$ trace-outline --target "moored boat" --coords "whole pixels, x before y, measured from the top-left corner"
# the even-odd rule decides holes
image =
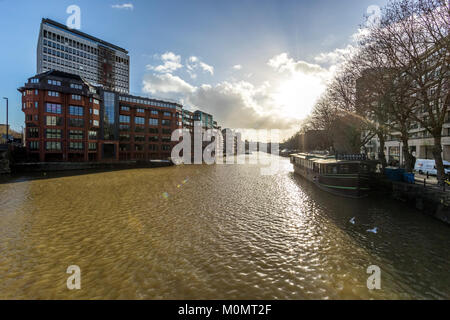
[[[303,177],[312,182],[321,189],[336,195],[354,198],[360,198],[368,195],[370,188],[369,180],[372,173],[375,172],[376,162],[367,160],[364,155],[319,155],[313,154],[302,153],[290,155],[291,163],[293,164],[295,173]]]

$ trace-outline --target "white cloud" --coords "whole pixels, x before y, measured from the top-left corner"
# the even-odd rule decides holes
[[[339,64],[343,62],[347,59],[355,52],[356,48],[352,45],[351,44],[344,48],[338,48],[333,51],[329,52],[321,53],[314,58],[314,60],[318,63],[331,65],[335,65]]]
[[[133,10],[134,9],[134,5],[131,3],[126,3],[124,4],[116,4],[111,6],[112,8],[117,9]]]
[[[303,61],[294,61],[294,58],[289,57],[287,53],[281,53],[268,61],[268,65],[274,69],[279,72],[283,72],[287,71],[291,73],[302,72],[306,74],[316,73],[320,73],[324,71],[322,67],[316,64],[311,64],[307,62]]]
[[[187,59],[186,64],[187,71],[191,77],[192,79],[196,79],[197,75],[196,70],[200,69],[204,72],[206,72],[210,74],[210,75],[214,75],[214,67],[205,63],[195,56],[192,56]]]
[[[157,70],[171,68],[148,68],[154,72],[145,76],[143,80],[143,92],[172,99],[177,99],[188,108],[200,109],[212,114],[222,127],[249,129],[281,129],[285,138],[298,129],[301,119],[308,115],[317,99],[322,94],[333,71],[333,65],[327,68],[320,65],[300,60],[295,60],[286,53],[281,53],[267,60],[266,66],[259,67],[254,74],[244,74],[241,79],[232,78],[215,84],[207,83],[200,85],[194,85],[168,72],[159,74]],[[206,67],[198,57],[192,56],[185,60],[186,70],[192,79],[196,79],[198,70],[212,74],[215,69]],[[178,56],[168,53],[162,60],[167,61],[175,61],[180,64]],[[243,66],[237,65],[232,68],[238,70]]]
[[[241,70],[242,69],[242,65],[238,64],[239,65],[234,65],[233,68],[235,70]]]
[[[179,77],[168,73],[163,74],[148,74],[144,76],[142,89],[144,93],[157,94],[161,93],[165,94],[169,93],[182,94],[193,92],[195,89],[194,87]]]
[[[163,64],[157,66],[147,65],[147,70],[152,70],[159,73],[171,73],[183,67],[181,63],[181,56],[177,55],[172,52],[166,52],[160,56],[156,56],[156,58],[160,59],[163,63]]]

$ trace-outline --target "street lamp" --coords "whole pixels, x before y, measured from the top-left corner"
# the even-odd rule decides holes
[[[8,136],[9,138],[8,122],[8,102],[9,102],[7,97],[4,97],[2,98],[6,100],[6,141],[7,141],[6,143],[10,142],[9,141]]]

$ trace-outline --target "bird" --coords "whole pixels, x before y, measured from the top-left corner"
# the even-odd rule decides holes
[[[375,228],[366,230],[368,232],[370,232],[376,234],[377,233],[377,229],[378,229],[376,226]]]
[[[349,222],[352,224],[355,224],[355,217],[351,218]]]

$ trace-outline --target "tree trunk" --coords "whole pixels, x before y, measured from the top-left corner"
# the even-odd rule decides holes
[[[403,142],[402,151],[404,159],[405,169],[405,170],[407,173],[411,173],[413,169],[414,165],[413,160],[414,160],[412,155],[409,149],[408,138],[406,137],[407,138],[402,137],[402,144]]]
[[[442,186],[445,182],[445,172],[443,164],[442,153],[441,139],[441,135],[439,134],[439,135],[434,137],[434,142],[433,151],[432,151],[435,161],[435,163],[437,171],[437,175],[438,183]]]
[[[385,146],[385,142],[384,135],[382,134],[377,134],[378,137],[380,142],[380,148],[378,151],[378,158],[381,163],[383,171],[384,173],[384,170],[387,166],[386,158],[384,152]]]

